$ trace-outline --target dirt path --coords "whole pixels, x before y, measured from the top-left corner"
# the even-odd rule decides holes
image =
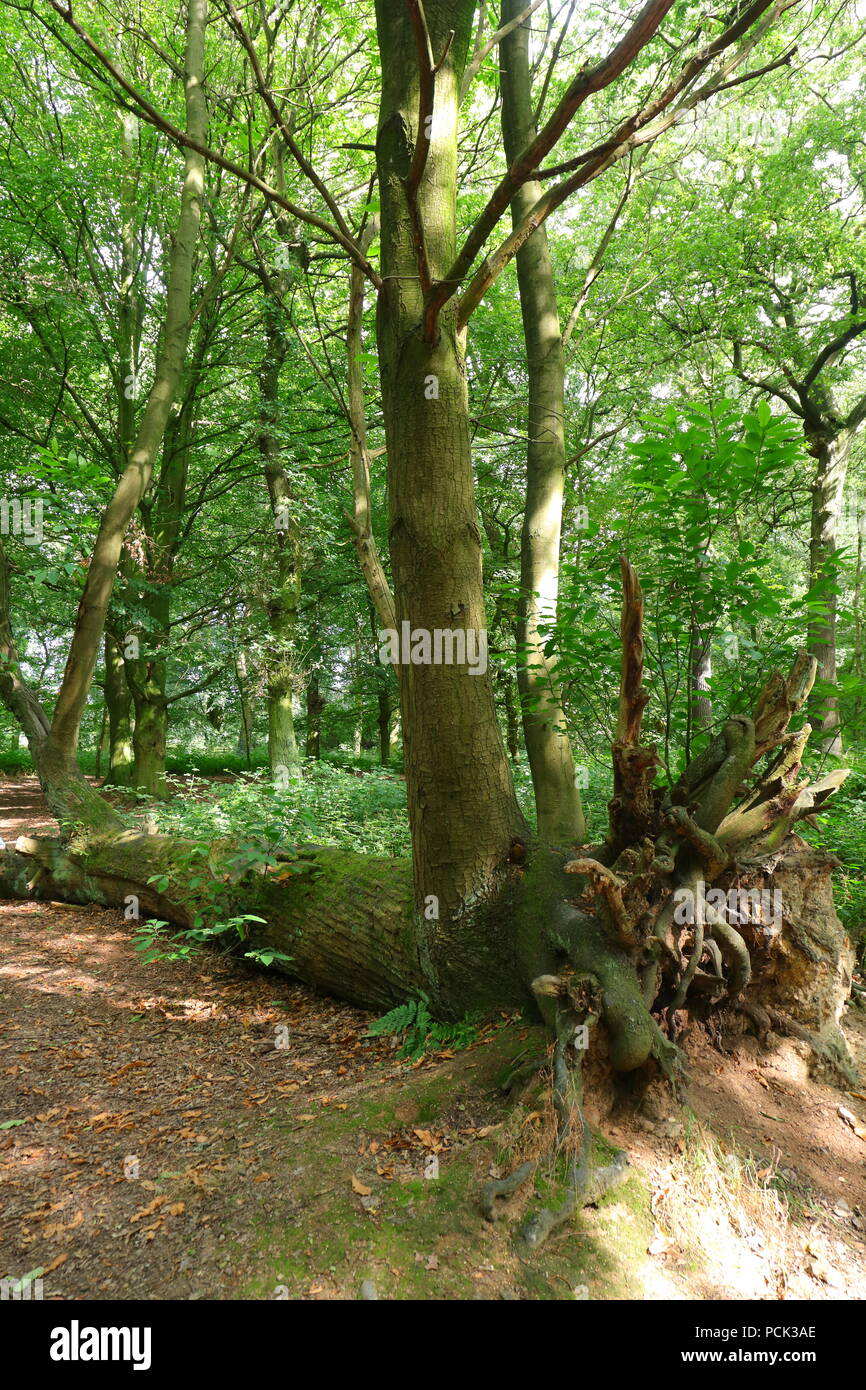
[[[42,1269],[46,1297],[111,1299],[356,1298],[363,1278],[374,1278],[380,1297],[452,1298],[695,1297],[866,1297],[866,1146],[837,1115],[842,1102],[866,1125],[866,1101],[799,1078],[792,1058],[768,1058],[747,1038],[727,1058],[702,1041],[694,1051],[691,1105],[732,1151],[756,1156],[758,1181],[783,1191],[791,1216],[785,1238],[790,1277],[767,1273],[776,1255],[760,1211],[746,1233],[737,1214],[713,1256],[698,1251],[711,1239],[674,1200],[692,1182],[708,1191],[701,1218],[719,1227],[706,1176],[690,1172],[695,1152],[663,1115],[606,1129],[634,1155],[635,1175],[618,1199],[589,1211],[532,1263],[516,1257],[506,1223],[488,1227],[478,1216],[473,1195],[495,1161],[495,1129],[506,1112],[492,1075],[526,1041],[527,1028],[505,1020],[458,1057],[443,1055],[411,1070],[395,1062],[389,1041],[365,1039],[369,1016],[282,979],[209,954],[181,964],[144,964],[133,948],[134,926],[115,911],[35,903],[0,903],[0,1183],[0,1279]],[[34,781],[0,783],[0,836],[51,825]],[[431,1158],[441,1165],[442,1181],[428,1182]],[[863,1029],[851,1035],[866,1062]]]

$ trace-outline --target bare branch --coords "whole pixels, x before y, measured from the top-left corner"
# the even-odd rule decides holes
[[[494,33],[486,43],[476,45],[476,50],[465,71],[460,90],[459,98],[461,105],[489,53],[542,5],[546,0],[530,0],[522,12]]]
[[[439,64],[435,63],[425,12],[421,0],[407,0],[417,50],[420,76],[418,125],[410,170],[404,184],[412,229],[413,242],[421,289],[426,298],[430,288],[431,275],[424,228],[418,198],[418,193],[429,155],[431,140],[431,128],[435,105],[435,74],[447,55],[453,36],[452,31]]]
[[[232,0],[225,0],[232,24],[249,58],[258,90],[270,114],[286,145],[299,167],[318,192],[329,209],[339,230],[347,240],[353,241],[351,232],[336,202],[324,182],[298,146],[274,98],[260,63],[253,41],[248,33]]]
[[[455,293],[484,244],[508,208],[517,189],[531,177],[543,159],[553,148],[577,112],[589,96],[609,86],[628,66],[653,36],[665,15],[673,4],[673,0],[648,0],[640,14],[624,36],[604,59],[594,67],[584,66],[574,78],[548,121],[503,177],[475,223],[456,259],[444,278],[433,286],[431,293],[431,311],[434,317]]]

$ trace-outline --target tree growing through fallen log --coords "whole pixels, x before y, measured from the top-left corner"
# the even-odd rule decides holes
[[[682,1014],[746,1005],[779,1029],[789,984],[800,1000],[812,960],[804,946],[805,976],[780,975],[783,954],[756,923],[733,923],[708,910],[691,925],[677,921],[677,896],[735,878],[800,877],[826,902],[829,861],[809,854],[792,833],[798,819],[820,808],[839,780],[807,786],[800,776],[807,731],[787,731],[815,679],[813,663],[800,657],[789,676],[772,676],[752,717],[733,716],[671,787],[658,786],[656,753],[640,742],[645,703],[641,591],[633,568],[623,562],[622,675],[608,838],[594,849],[533,838],[522,816],[498,726],[489,675],[442,662],[402,665],[400,677],[413,866],[314,847],[191,842],[130,831],[75,771],[75,746],[121,543],[150,468],[136,465],[99,536],[54,717],[49,720],[20,677],[9,618],[0,617],[0,639],[6,648],[0,695],[25,728],[46,795],[63,828],[59,840],[24,839],[1,859],[0,890],[13,895],[138,907],[185,928],[204,912],[265,919],[250,941],[286,953],[295,976],[368,1008],[387,1009],[423,988],[440,1018],[457,1018],[470,1009],[523,1005],[540,1012],[555,1036],[553,1094],[558,1144],[570,1152],[566,1202],[535,1229],[535,1244],[596,1187],[581,1099],[582,1052],[572,1038],[595,1018],[613,1072],[679,1076]],[[629,72],[671,9],[670,0],[650,0],[607,52],[576,70],[549,118],[513,160],[459,246],[457,207],[459,97],[466,70],[475,6],[468,0],[379,0],[375,11],[382,77],[376,160],[381,207],[381,273],[291,133],[282,96],[271,88],[237,7],[226,0],[229,28],[251,66],[242,81],[261,96],[262,136],[283,142],[296,178],[325,208],[314,213],[264,182],[261,163],[244,168],[208,146],[200,84],[188,82],[188,130],[177,130],[129,81],[64,5],[50,1],[76,52],[101,64],[119,96],[186,149],[190,180],[183,206],[193,234],[203,159],[211,159],[340,248],[377,293],[377,342],[388,458],[389,538],[395,621],[429,633],[443,628],[485,632],[485,611],[466,388],[467,326],[487,290],[555,208],[732,81],[784,7],[761,0],[724,18],[720,33],[657,75],[654,96],[633,109]],[[562,164],[547,164],[580,109],[622,78],[620,108],[607,141]],[[534,176],[546,189],[498,247],[478,260],[517,194]],[[814,1037],[814,1047],[845,1067],[831,1000],[818,1027],[801,1013],[790,1024]],[[192,4],[187,73],[201,69],[207,16],[204,4]],[[801,919],[790,927],[807,943],[809,926]],[[830,976],[845,975],[838,951]]]

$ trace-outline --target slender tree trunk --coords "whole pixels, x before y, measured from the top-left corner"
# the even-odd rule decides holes
[[[361,355],[363,350],[364,278],[358,267],[352,265],[346,345],[347,351],[348,409],[351,436],[350,456],[352,468],[354,508],[352,522],[358,559],[375,612],[383,629],[394,629],[396,625],[394,601],[373,534],[369,456],[368,452]],[[377,217],[370,222],[361,244],[367,250],[379,225]]]
[[[122,466],[126,465],[128,453],[134,438],[135,400],[137,393],[138,355],[137,349],[138,323],[136,284],[137,270],[137,254],[135,204],[135,150],[138,127],[137,117],[127,111],[122,118],[122,155],[123,159],[120,292],[118,310],[118,330],[120,362],[118,400],[118,428]]]
[[[837,624],[838,600],[834,590],[836,581],[834,564],[845,483],[852,439],[850,431],[832,432],[828,430],[812,434],[810,445],[817,462],[812,494],[809,566],[811,585],[823,579],[828,580],[828,590],[822,602],[822,611],[812,618],[809,625],[808,641],[810,654],[818,661],[818,681],[825,685],[835,685],[837,677]],[[842,754],[837,697],[819,693],[813,707],[813,717],[817,716],[822,746],[831,753]]]
[[[306,712],[306,729],[305,752],[307,758],[319,759],[321,755],[321,720],[326,701],[320,690],[321,653],[314,631],[305,690]]]
[[[713,719],[713,708],[709,692],[712,673],[712,634],[706,628],[694,628],[692,634],[691,651],[690,680],[689,744],[694,733],[703,731],[709,728]],[[686,747],[686,757],[690,752],[690,746]]]
[[[171,616],[176,562],[183,534],[196,395],[208,339],[208,328],[204,325],[191,365],[191,384],[179,413],[171,419],[165,433],[161,467],[153,498],[140,504],[145,540],[144,585],[139,599],[148,614],[147,628],[141,639],[148,647],[144,655],[126,666],[135,701],[136,723],[133,739],[135,759],[134,784],[155,797],[166,795],[165,764],[169,715],[167,694],[168,660],[172,638]]]
[[[127,682],[122,652],[116,640],[107,632],[104,645],[105,677],[104,695],[108,722],[108,767],[105,779],[106,785],[128,786],[132,783],[133,765],[132,724],[132,696]]]
[[[95,759],[94,774],[97,779],[101,778],[102,760],[107,732],[108,718],[107,707],[103,699],[102,711],[99,723],[95,745]]]
[[[205,161],[195,150],[186,149],[184,178],[179,219],[172,246],[165,321],[154,380],[126,466],[101,520],[79,607],[64,674],[48,736],[39,749],[38,773],[53,811],[66,819],[78,808],[98,819],[111,810],[83,781],[76,764],[80,725],[98,655],[107,611],[126,529],[150,481],[154,464],[177,392],[187,350],[194,257],[200,227]],[[207,109],[203,86],[205,32],[207,20],[207,0],[188,0],[185,63],[186,130],[201,145],[207,141]]]
[[[292,699],[295,676],[294,654],[301,589],[301,544],[293,495],[288,477],[282,465],[282,451],[277,432],[280,410],[279,387],[281,367],[286,357],[285,325],[278,320],[276,304],[268,303],[265,307],[266,349],[259,376],[261,402],[259,444],[274,520],[277,543],[277,561],[273,587],[267,605],[270,634],[267,655],[268,750],[270,768],[295,781],[301,774],[301,759],[294,726]]]
[[[138,639],[145,649],[136,657],[126,661],[127,680],[133,696],[135,719],[132,739],[134,760],[132,780],[135,787],[155,797],[163,797],[166,793],[165,771],[168,713],[166,688],[167,678],[167,654],[170,637],[170,579],[173,566],[172,557],[161,551],[159,539],[160,527],[153,522],[153,511],[149,506],[144,514],[148,553],[143,576],[146,582],[139,598],[148,615],[147,627]]]
[[[857,531],[857,552],[853,601],[854,635],[853,670],[858,679],[857,690],[853,704],[853,722],[859,734],[863,706],[864,668],[863,593],[864,549],[864,531],[866,531],[866,513],[858,508],[856,519]]]
[[[509,755],[513,763],[518,763],[520,759],[519,720],[519,691],[516,686],[515,680],[510,672],[505,672],[502,681],[502,685],[506,719],[506,739]]]
[[[521,586],[518,625],[518,678],[523,704],[524,737],[532,775],[540,838],[563,845],[584,840],[585,824],[554,661],[545,655],[544,646],[557,614],[560,548],[566,457],[564,429],[565,368],[555,283],[545,226],[541,226],[517,254],[517,270],[527,358],[529,393],[526,502],[521,547]],[[535,136],[529,57],[530,20],[523,21],[501,43],[502,125],[506,158],[511,165]],[[543,191],[539,183],[525,182],[512,201],[512,225],[520,225]],[[503,0],[502,26],[512,22],[526,8],[521,0]]]
[[[392,734],[391,730],[392,708],[390,693],[385,689],[380,689],[377,696],[378,710],[379,762],[383,766],[389,766],[392,748]]]
[[[434,631],[458,629],[486,643],[481,541],[474,495],[465,364],[465,333],[457,331],[453,303],[441,315],[435,342],[428,341],[407,184],[415,141],[431,136],[428,162],[416,196],[432,278],[444,276],[455,253],[458,91],[475,7],[474,0],[447,0],[429,9],[430,40],[437,60],[447,53],[435,79],[435,110],[427,132],[419,127],[419,63],[409,6],[376,0],[377,23],[383,75],[377,153],[382,212],[382,277],[378,308],[378,341],[388,457],[391,556],[397,628],[405,622],[432,641]],[[401,691],[409,814],[412,831],[416,904],[432,913],[419,924],[434,995],[459,1001],[470,976],[502,968],[501,940],[497,959],[495,923],[482,923],[483,909],[501,886],[512,839],[525,831],[495,713],[490,670],[473,675],[465,665],[430,662],[418,646],[418,661],[401,667]]]
[[[235,660],[235,671],[238,691],[240,712],[240,726],[238,742],[238,751],[244,756],[247,768],[251,767],[251,751],[253,739],[253,714],[249,696],[248,673],[246,655],[242,648],[237,648]]]

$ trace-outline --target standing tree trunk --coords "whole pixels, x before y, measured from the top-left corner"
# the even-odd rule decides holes
[[[389,766],[392,748],[392,740],[391,721],[393,712],[390,694],[387,689],[380,689],[377,694],[378,714],[377,718],[379,739],[379,761],[382,766]]]
[[[557,614],[561,531],[566,460],[564,425],[565,366],[554,277],[545,226],[540,226],[522,246],[516,257],[529,383],[527,482],[521,553],[521,583],[517,633],[519,686],[522,698],[524,738],[533,782],[540,838],[561,846],[584,840],[585,824],[554,661],[545,655],[544,647]],[[511,165],[535,137],[529,54],[530,21],[526,18],[506,35],[501,44],[502,126],[506,158]],[[512,200],[513,227],[519,227],[542,193],[541,185],[531,180],[522,185]],[[503,0],[502,27],[517,19],[525,7],[522,0]]]
[[[693,633],[692,658],[690,673],[693,719],[692,728],[701,731],[707,729],[712,722],[713,714],[712,703],[709,693],[712,674],[711,635],[702,629],[698,629]]]
[[[134,440],[135,399],[137,395],[139,322],[136,283],[138,268],[135,210],[135,151],[138,123],[134,114],[125,112],[122,119],[122,142],[123,172],[121,190],[122,205],[120,291],[118,309],[119,374],[118,381],[118,422],[119,446],[123,467],[127,461],[128,452]]]
[[[458,94],[475,6],[473,0],[442,0],[429,14],[431,46],[444,60],[435,75],[435,105],[430,122],[421,118],[421,74],[410,5],[376,0],[377,25],[382,65],[382,91],[377,146],[382,213],[382,285],[378,306],[378,341],[388,459],[390,542],[397,629],[405,622],[429,643],[435,630],[458,630],[486,643],[481,541],[474,497],[465,361],[465,332],[457,329],[454,305],[447,306],[432,334],[425,323],[423,278],[444,276],[455,255]],[[489,668],[476,675],[463,666],[430,661],[419,644],[415,661],[400,668],[407,787],[417,907],[433,899],[438,916],[420,925],[433,996],[458,1006],[476,972],[502,970],[502,952],[493,921],[483,922],[483,907],[502,883],[511,841],[525,832],[497,722]],[[418,154],[425,155],[423,177],[417,177]],[[419,255],[427,268],[419,280]]]
[[[866,533],[866,514],[860,506],[856,512],[857,546],[853,600],[854,646],[852,661],[852,668],[858,679],[853,705],[853,714],[852,723],[859,734],[863,706],[864,670],[863,591],[864,553],[864,533]]]
[[[187,147],[179,220],[172,244],[165,319],[154,379],[127,463],[101,521],[78,611],[64,674],[49,732],[36,751],[38,773],[51,809],[64,821],[81,815],[97,822],[116,819],[107,804],[83,781],[76,762],[81,721],[100,647],[104,625],[126,529],[147,487],[177,393],[187,351],[194,256],[199,233],[205,178],[205,159],[198,151]],[[207,0],[188,0],[184,75],[187,132],[201,147],[207,140],[207,108],[203,85]]]
[[[106,632],[104,647],[105,675],[104,695],[108,722],[108,767],[105,779],[106,785],[131,786],[133,769],[132,723],[132,696],[127,682],[122,652],[115,638]]]
[[[279,385],[281,368],[286,356],[285,326],[277,318],[279,311],[275,302],[265,304],[266,349],[259,376],[261,402],[260,412],[259,448],[272,509],[277,540],[277,563],[273,586],[266,605],[270,631],[266,664],[267,674],[268,746],[270,768],[291,780],[297,780],[301,774],[301,759],[294,727],[292,700],[295,673],[294,650],[301,589],[301,545],[294,502],[288,477],[282,465],[281,450],[277,429],[280,415]]]
[[[837,432],[822,429],[809,435],[810,449],[817,461],[812,493],[809,565],[811,586],[823,581],[827,585],[820,611],[810,620],[808,641],[810,653],[818,662],[818,681],[825,686],[835,685],[837,676],[837,626],[838,600],[835,591],[836,583],[835,560],[842,503],[852,439],[850,431],[844,429]],[[825,751],[841,756],[842,747],[839,729],[838,698],[820,690],[813,706]]]
[[[253,713],[249,695],[247,662],[244,650],[240,647],[236,650],[235,661],[235,672],[238,692],[240,712],[240,727],[238,741],[238,752],[244,756],[247,768],[251,768],[251,753],[253,738]]]
[[[321,720],[326,701],[320,689],[320,677],[322,657],[318,634],[318,628],[314,621],[311,639],[308,669],[305,690],[306,714],[306,729],[305,754],[307,758],[319,759],[321,755]]]
[[[506,671],[503,675],[501,683],[506,717],[506,739],[509,756],[513,763],[518,763],[520,759],[519,720],[519,691],[516,687],[514,677],[510,671]]]
[[[394,601],[373,534],[369,454],[368,450],[361,355],[363,350],[364,278],[359,268],[352,265],[346,343],[347,354],[348,420],[351,434],[350,455],[352,471],[354,508],[351,520],[359,563],[375,613],[384,629],[395,629]],[[379,227],[378,218],[373,218],[360,244],[366,252]]]

